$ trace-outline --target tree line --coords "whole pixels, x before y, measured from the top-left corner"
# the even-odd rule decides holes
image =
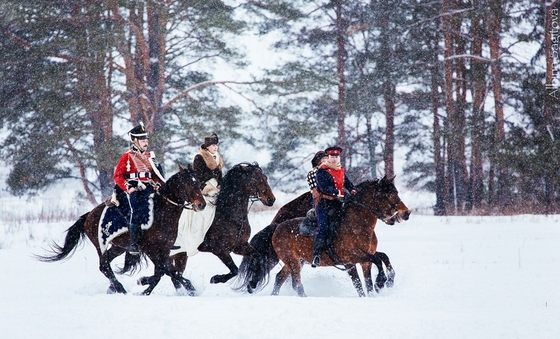
[[[111,193],[113,168],[127,143],[121,132],[142,120],[152,135],[151,148],[170,162],[183,162],[209,131],[255,148],[270,150],[272,160],[265,169],[275,187],[288,191],[303,187],[307,163],[319,145],[338,144],[346,150],[342,161],[356,183],[375,176],[395,174],[395,151],[407,150],[404,172],[408,185],[435,193],[435,215],[468,214],[555,213],[558,209],[560,123],[558,113],[560,80],[559,67],[559,1],[442,0],[438,1],[290,0],[235,1],[203,0],[184,1],[72,0],[45,1],[5,0],[0,5],[0,126],[5,132],[0,153],[11,167],[6,186],[16,196],[36,192],[63,178],[79,178],[86,196],[92,204]],[[248,34],[267,38],[280,60],[254,74],[240,43]],[[246,76],[242,79],[226,79],[216,75],[221,68],[241,70]],[[229,101],[232,92],[242,103]]]

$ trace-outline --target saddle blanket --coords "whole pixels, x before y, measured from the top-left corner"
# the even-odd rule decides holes
[[[122,234],[128,232],[128,226],[131,219],[131,209],[127,194],[123,192],[121,194],[117,194],[118,205],[105,206],[100,218],[98,228],[98,237],[101,253],[103,253],[109,248],[111,241]],[[153,198],[154,194],[152,192],[147,200],[146,205],[134,213],[140,213],[143,215],[139,218],[142,220],[141,227],[142,230],[147,230],[152,226],[154,218]]]
[[[178,233],[176,241],[170,253],[171,256],[185,251],[189,257],[199,253],[198,247],[204,240],[205,235],[214,220],[216,209],[214,197],[204,196],[207,205],[203,211],[195,212],[191,210],[184,210],[182,213],[178,223]]]

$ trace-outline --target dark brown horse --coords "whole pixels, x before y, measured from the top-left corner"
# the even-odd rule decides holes
[[[376,251],[374,255],[378,259],[373,262],[376,265],[378,273],[374,284],[372,278],[372,263],[368,262],[360,264],[363,274],[366,287],[367,295],[372,295],[373,291],[379,292],[383,287],[392,287],[394,283],[395,273],[389,258],[384,252]],[[269,226],[261,232],[269,233],[274,230],[277,225],[287,220],[305,217],[312,205],[313,198],[311,192],[307,191],[280,208]],[[347,271],[357,292],[360,297],[366,296],[357,269],[355,265],[348,267]],[[280,261],[273,250],[268,256],[268,260],[267,267],[273,267]],[[257,240],[261,237],[258,233],[250,242],[253,247],[257,246]],[[253,284],[247,285],[247,290],[251,293]],[[385,269],[382,267],[385,263]],[[239,288],[244,290],[244,287]]]
[[[391,225],[409,218],[410,211],[398,196],[398,192],[393,183],[393,179],[389,179],[385,177],[379,180],[367,181],[358,185],[358,193],[347,201],[341,221],[332,244],[333,251],[336,257],[336,262],[331,256],[327,256],[321,261],[322,266],[344,265],[345,267],[355,271],[355,264],[374,263],[379,267],[383,258],[376,254],[377,238],[374,230],[378,218]],[[301,297],[306,295],[301,282],[301,268],[303,262],[311,262],[313,249],[314,237],[302,236],[299,230],[299,225],[304,218],[295,218],[267,227],[253,237],[252,245],[260,251],[255,255],[244,258],[240,268],[238,282],[239,289],[246,288],[251,292],[262,288],[268,280],[268,275],[278,261],[273,260],[274,254],[285,265],[277,275],[272,295],[276,295],[287,278],[291,276],[293,287]],[[354,286],[358,289],[356,282],[353,277]]]
[[[186,169],[180,168],[179,172],[169,178],[158,190],[153,199],[153,210],[154,218],[151,228],[142,232],[138,243],[142,254],[147,256],[154,264],[154,276],[143,278],[138,282],[149,287],[142,293],[149,296],[164,274],[172,275],[167,265],[169,254],[177,236],[177,224],[183,208],[191,208],[197,211],[202,210],[207,206],[200,190],[200,184],[196,179],[191,165]],[[116,237],[106,251],[102,251],[98,238],[99,222],[106,204],[100,204],[91,211],[81,216],[68,230],[63,247],[56,244],[52,245],[52,255],[36,257],[41,261],[52,262],[70,258],[75,251],[77,246],[86,235],[95,247],[99,257],[99,269],[110,281],[109,293],[126,293],[124,287],[117,279],[111,267],[111,262],[125,252],[130,243],[128,232],[122,234]],[[133,271],[140,265],[142,256],[136,255],[126,255],[125,264],[120,273]],[[189,287],[190,282],[180,277],[172,277],[175,281],[179,281]]]
[[[268,183],[267,177],[262,171],[258,164],[241,163],[231,168],[224,176],[222,186],[217,198],[215,217],[205,236],[203,243],[198,247],[198,251],[214,253],[231,271],[226,274],[212,276],[210,283],[223,283],[237,275],[238,268],[231,256],[231,252],[243,256],[252,254],[255,250],[247,243],[251,234],[251,229],[248,218],[249,201],[255,201],[259,200],[266,206],[272,206],[275,201],[275,197]],[[170,257],[170,267],[175,278],[172,279],[176,288],[185,287],[176,278],[181,277],[186,267],[188,257],[186,252],[181,252]],[[190,289],[186,288],[190,295],[194,293],[194,288]]]

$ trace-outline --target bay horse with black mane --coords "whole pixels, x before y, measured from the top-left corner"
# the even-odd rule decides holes
[[[223,178],[222,186],[216,200],[216,209],[215,216],[202,242],[197,249],[201,252],[210,252],[217,256],[226,266],[231,271],[227,274],[215,275],[211,278],[210,283],[224,283],[238,274],[238,268],[231,256],[231,252],[243,256],[252,254],[254,250],[248,242],[251,233],[251,229],[248,218],[249,201],[260,201],[266,206],[272,206],[276,199],[268,183],[267,177],[257,163],[241,163],[231,168]],[[179,252],[169,258],[169,266],[172,272],[172,280],[177,290],[186,285],[179,283],[187,263],[188,257],[186,252]],[[193,285],[186,289],[191,296],[195,293]]]
[[[164,274],[170,275],[175,282],[184,284],[187,289],[191,283],[181,277],[173,277],[168,265],[169,254],[177,236],[177,224],[183,208],[189,208],[197,211],[205,209],[206,204],[200,189],[200,184],[195,177],[191,164],[185,169],[180,167],[179,172],[170,177],[156,192],[153,199],[153,212],[154,218],[151,227],[141,233],[138,244],[142,255],[126,255],[124,267],[118,273],[134,272],[140,266],[142,257],[146,256],[154,263],[154,276],[142,278],[138,282],[143,285],[149,285],[147,289],[143,291],[142,295],[150,295]],[[99,239],[99,223],[106,205],[102,203],[89,212],[83,215],[68,229],[63,247],[55,243],[51,247],[52,255],[36,256],[40,260],[46,262],[53,262],[70,258],[83,238],[87,236],[96,249],[99,257],[99,269],[110,281],[109,293],[121,293],[126,294],[126,290],[116,277],[111,267],[111,262],[126,251],[130,243],[128,232],[119,235],[111,241],[107,249],[102,251]]]
[[[342,265],[350,269],[357,264],[372,263],[379,267],[382,259],[376,255],[378,241],[375,232],[376,223],[379,218],[389,225],[409,219],[410,211],[398,196],[398,192],[393,182],[394,178],[388,179],[384,176],[382,179],[366,181],[357,186],[357,194],[347,198],[340,222],[332,241],[332,249],[336,258],[327,255],[321,262],[321,266],[329,266]],[[259,250],[254,255],[245,257],[240,265],[237,285],[239,289],[247,289],[250,293],[262,289],[267,283],[270,272],[279,261],[273,259],[274,254],[284,265],[281,271],[277,274],[272,294],[277,296],[282,285],[288,277],[292,277],[292,285],[300,297],[306,296],[301,279],[301,269],[304,262],[310,263],[312,258],[314,238],[301,235],[299,226],[304,218],[297,218],[284,221],[279,224],[273,224],[267,227],[253,237],[252,245]]]
[[[385,287],[392,287],[394,283],[395,272],[388,256],[385,252],[376,251],[374,255],[379,259],[373,262],[359,263],[362,269],[367,295],[371,296],[374,290],[378,292]],[[273,232],[277,225],[287,220],[305,217],[312,206],[313,202],[313,198],[311,192],[307,191],[286,204],[280,208],[269,226],[260,232],[256,234],[249,243],[256,248],[258,239],[264,237],[260,233],[268,233]],[[357,292],[360,297],[366,297],[357,269],[356,265],[352,265],[347,271]],[[267,265],[271,267],[275,266],[280,261],[273,250],[268,255],[268,261]],[[378,272],[374,284],[372,278],[372,264],[376,265]],[[247,288],[248,292],[252,293],[251,284]]]

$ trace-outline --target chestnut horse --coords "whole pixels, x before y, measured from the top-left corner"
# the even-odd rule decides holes
[[[363,182],[357,186],[358,193],[354,196],[349,197],[346,201],[341,221],[332,242],[332,248],[337,260],[335,262],[331,256],[324,255],[320,266],[332,266],[341,264],[350,269],[357,264],[374,263],[379,267],[382,258],[376,256],[377,240],[374,229],[378,218],[390,225],[408,219],[410,214],[409,210],[399,197],[398,192],[393,182],[394,178],[388,179],[384,176],[382,179]],[[263,288],[274,265],[271,254],[275,254],[285,265],[277,275],[272,294],[277,295],[286,279],[291,276],[293,287],[300,296],[306,296],[301,280],[301,268],[303,262],[311,263],[312,258],[314,238],[300,235],[299,225],[304,218],[295,218],[267,227],[253,237],[252,245],[260,251],[251,257],[245,257],[240,267],[238,282],[239,289],[246,287],[250,292]]]
[[[209,252],[215,255],[229,268],[230,272],[226,274],[216,275],[211,278],[210,283],[224,283],[238,274],[238,268],[231,256],[231,252],[243,256],[252,254],[254,250],[248,242],[251,233],[251,229],[248,218],[249,201],[260,201],[266,206],[272,206],[276,199],[268,183],[267,177],[257,163],[241,163],[231,168],[224,177],[220,191],[217,197],[215,216],[206,234],[202,243],[197,249],[201,252]],[[186,286],[179,281],[186,267],[188,257],[186,252],[179,252],[169,258],[169,266],[173,274],[172,281],[177,289]],[[191,284],[191,288],[186,288],[190,295],[194,294],[194,288]]]
[[[154,276],[140,279],[139,283],[150,286],[141,294],[150,295],[164,274],[172,275],[167,265],[169,254],[177,236],[177,226],[179,218],[183,209],[188,208],[198,211],[203,210],[206,204],[200,189],[200,183],[196,180],[191,164],[185,169],[180,167],[179,172],[169,178],[156,192],[153,199],[153,211],[154,219],[152,225],[148,230],[142,231],[138,242],[142,255],[126,255],[125,265],[119,273],[136,270],[141,262],[141,257],[146,256],[154,263]],[[109,293],[121,293],[126,294],[124,287],[117,279],[111,267],[111,262],[126,251],[130,243],[128,232],[122,234],[116,237],[106,251],[101,250],[99,239],[99,222],[105,207],[104,203],[99,205],[89,212],[83,215],[68,229],[63,247],[55,243],[51,247],[52,255],[42,256],[36,256],[40,260],[46,262],[54,262],[70,258],[75,251],[77,246],[86,235],[95,247],[99,257],[99,269],[110,281]],[[172,277],[175,281],[179,281],[188,287],[190,283],[180,277]]]
[[[368,262],[360,264],[363,274],[367,295],[372,295],[374,288],[377,293],[384,287],[392,287],[394,283],[395,273],[389,258],[384,252],[376,251],[374,255],[380,259],[373,262],[376,266],[378,271],[374,286],[372,278],[372,263]],[[305,217],[307,213],[312,206],[313,200],[311,192],[307,191],[293,200],[287,203],[279,209],[268,228],[260,232],[270,232],[274,230],[277,225],[287,220],[297,218]],[[347,271],[357,292],[360,297],[365,297],[366,293],[364,293],[363,287],[355,265],[352,265]],[[273,251],[269,255],[267,266],[271,267],[275,266],[279,260]],[[257,239],[262,238],[258,233],[250,242],[251,246],[256,246]],[[251,284],[246,289],[252,294]],[[383,267],[385,263],[386,273]],[[238,289],[245,289],[243,287]]]

